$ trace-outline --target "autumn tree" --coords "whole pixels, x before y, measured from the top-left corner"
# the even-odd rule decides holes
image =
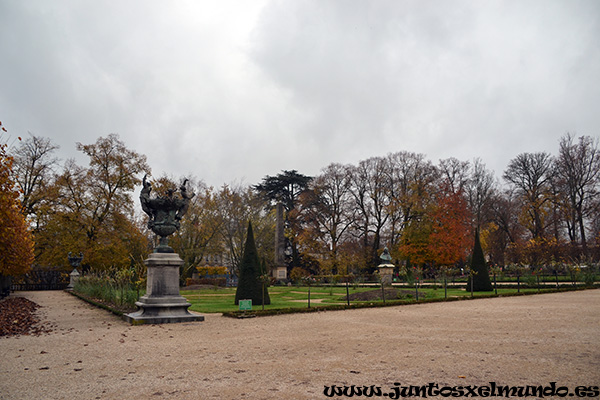
[[[508,189],[503,192],[499,192],[494,195],[492,201],[492,216],[493,222],[507,237],[506,241],[509,243],[516,243],[523,237],[525,228],[520,224],[519,219],[521,203],[518,197],[512,189]]]
[[[433,199],[439,174],[437,168],[422,154],[402,151],[388,155],[389,196],[390,200],[388,211],[390,216],[389,237],[391,253],[393,257],[406,260],[415,265],[422,265],[432,263],[431,242],[431,235],[433,228],[433,221],[431,217],[431,211],[435,203]]]
[[[255,232],[255,243],[258,249],[268,261],[273,259],[274,243],[274,211],[267,209],[265,199],[254,191],[252,187],[239,185],[223,185],[214,195],[216,209],[218,213],[217,217],[220,222],[218,236],[208,249],[208,253],[216,256],[225,255],[232,267],[232,273],[238,275],[246,238],[248,221],[253,221],[253,232]]]
[[[13,178],[13,157],[8,154],[7,144],[2,143],[0,146],[0,221],[2,221],[0,225],[0,281],[4,282],[6,276],[16,276],[27,272],[31,266],[33,259],[33,241],[26,222],[23,215],[20,211],[19,192]],[[6,130],[0,121],[1,134],[3,137]]]
[[[334,163],[323,169],[320,175],[313,179],[308,190],[301,195],[300,202],[300,212],[303,227],[300,240],[303,244],[310,243],[308,246],[315,252],[322,254],[324,258],[325,270],[332,273],[338,273],[339,262],[338,257],[338,249],[354,220],[354,215],[350,190],[351,182],[348,167],[343,165]]]
[[[511,160],[503,176],[505,180],[511,184],[515,189],[516,193],[520,196],[522,203],[522,211],[521,215],[523,224],[531,233],[532,238],[544,237],[546,222],[545,220],[551,199],[550,195],[551,189],[552,167],[553,163],[551,155],[542,151],[537,153],[523,153]]]
[[[590,241],[593,245],[592,251],[590,255],[596,261],[600,260],[600,198],[596,198],[592,203],[590,207],[592,211],[590,218]]]
[[[139,175],[149,172],[150,168],[147,164],[146,157],[126,148],[125,144],[114,133],[105,138],[100,138],[93,144],[86,145],[78,143],[76,147],[90,158],[89,167],[85,172],[85,178],[88,182],[84,199],[87,206],[85,210],[89,217],[89,223],[85,230],[90,241],[94,239],[97,231],[106,220],[116,213],[124,213],[133,211],[133,202],[130,194],[140,182]]]
[[[130,194],[141,181],[140,174],[149,172],[146,157],[126,148],[125,144],[116,135],[112,134],[105,138],[101,137],[94,144],[86,145],[78,143],[77,148],[89,157],[89,167],[81,167],[72,160],[68,160],[64,166],[63,171],[56,179],[57,203],[48,219],[46,227],[36,235],[37,244],[36,251],[38,262],[44,265],[65,265],[66,255],[71,251],[82,251],[85,256],[85,262],[93,267],[101,269],[117,266],[127,266],[130,262],[132,249],[144,247],[139,243],[147,240],[134,218],[134,204]]]
[[[483,247],[485,248],[491,263],[501,265],[506,265],[506,251],[510,243],[508,240],[507,236],[494,222],[491,222],[481,231],[480,238]]]
[[[434,262],[433,254],[431,252],[432,243],[431,242],[431,236],[433,229],[433,223],[428,213],[424,213],[420,217],[411,219],[405,228],[398,247],[399,253],[402,258],[415,265],[420,265],[429,264]]]
[[[377,252],[381,246],[382,233],[389,218],[388,208],[390,204],[389,187],[389,177],[387,173],[388,164],[385,158],[379,157],[373,157],[362,161],[356,166],[351,169],[352,184],[351,191],[357,212],[355,220],[354,229],[362,240],[365,262],[372,270],[379,262]]]
[[[471,215],[468,209],[467,202],[462,191],[453,192],[453,187],[444,180],[435,195],[435,202],[431,203],[421,217],[413,219],[407,226],[400,242],[399,248],[400,254],[414,265],[423,265],[427,264],[431,267],[451,266],[465,260],[470,250],[471,232]]]
[[[51,139],[33,135],[30,134],[28,138],[21,142],[14,152],[14,168],[16,177],[15,179],[21,193],[21,210],[24,215],[32,217],[35,225],[39,227],[44,213],[40,209],[46,205],[53,196],[48,196],[52,189],[53,177],[54,169],[59,160],[53,154],[60,147],[53,143]]]
[[[440,161],[438,167],[441,176],[441,180],[448,188],[451,192],[455,193],[461,191],[465,192],[467,190],[467,186],[471,178],[470,173],[471,167],[469,161],[461,161],[453,157],[441,160]]]
[[[473,224],[476,229],[482,229],[492,218],[491,212],[492,202],[496,189],[496,184],[493,172],[487,169],[481,159],[476,158],[473,163],[470,175],[465,188],[466,195],[473,219]]]
[[[222,247],[217,244],[222,223],[222,218],[218,203],[217,194],[214,189],[195,179],[190,179],[187,184],[195,196],[191,199],[185,216],[181,221],[180,227],[170,239],[170,244],[180,256],[184,262],[182,273],[183,278],[190,278],[196,267],[200,266],[203,259],[208,255],[223,253]],[[182,184],[176,184],[171,178],[169,186],[171,189],[178,188]]]
[[[402,236],[407,233],[407,228],[412,235],[418,227],[425,227],[421,223],[426,219],[425,214],[431,204],[439,172],[433,164],[422,154],[403,151],[391,154],[387,157],[388,163],[387,175],[389,179],[388,188],[389,203],[387,210],[389,216],[388,239],[392,255],[394,255],[394,249]]]
[[[556,160],[556,173],[559,190],[563,195],[565,200],[564,205],[568,235],[571,242],[580,241],[584,255],[587,251],[586,218],[595,215],[594,201],[600,196],[600,149],[598,143],[598,138],[594,139],[588,136],[581,136],[576,143],[572,134],[567,134],[560,140],[559,155]]]
[[[471,238],[471,215],[468,209],[467,202],[461,190],[454,192],[447,186],[438,191],[436,205],[431,215],[432,223],[431,236],[429,239],[429,251],[433,262],[438,266],[451,266],[467,259]]]
[[[80,218],[83,209],[85,205],[82,191],[86,183],[84,169],[79,166],[72,160],[68,160],[63,167],[63,172],[57,176],[52,189],[56,200],[49,211],[42,226],[37,229],[35,237],[36,244],[35,249],[36,263],[45,266],[67,266],[66,259],[68,252],[79,252],[86,248],[85,241],[85,236]]]

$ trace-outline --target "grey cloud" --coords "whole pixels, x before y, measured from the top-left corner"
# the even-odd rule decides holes
[[[524,151],[556,151],[559,137],[568,131],[598,136],[600,89],[596,79],[600,66],[600,4],[594,0],[560,1],[281,1],[247,2],[243,1],[168,3],[158,1],[104,2],[11,0],[0,3],[0,110],[3,123],[18,135],[29,130],[57,141],[65,158],[75,156],[75,142],[91,143],[99,136],[117,132],[127,145],[147,155],[155,174],[193,174],[213,185],[242,180],[251,183],[285,168],[313,175],[331,162],[357,163],[360,159],[406,149],[423,153],[433,161],[453,156],[467,161],[479,156],[499,177],[511,158]]]

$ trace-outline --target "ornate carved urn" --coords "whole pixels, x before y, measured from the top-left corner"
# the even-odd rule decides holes
[[[182,218],[188,210],[190,200],[194,197],[193,193],[189,194],[186,187],[187,178],[180,187],[181,198],[175,198],[173,190],[168,190],[165,196],[161,197],[151,198],[150,194],[152,190],[151,184],[146,180],[146,176],[143,177],[143,187],[140,195],[140,199],[143,211],[149,216],[148,226],[154,233],[160,237],[159,244],[154,251],[160,253],[173,253],[174,251],[168,244],[168,236],[176,232],[180,226],[180,222]]]

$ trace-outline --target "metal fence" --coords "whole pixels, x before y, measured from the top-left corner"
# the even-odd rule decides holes
[[[62,290],[67,289],[68,283],[20,283],[15,284],[11,284],[10,289],[12,292],[17,291],[27,291],[50,290]]]
[[[24,291],[47,290],[61,290],[67,288],[69,281],[69,276],[65,271],[57,267],[46,267],[34,266],[27,274],[12,278],[9,286],[11,291]]]

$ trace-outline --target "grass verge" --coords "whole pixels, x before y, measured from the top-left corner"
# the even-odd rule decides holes
[[[238,306],[234,305],[235,288],[225,288],[191,291],[181,290],[181,294],[192,304],[190,310],[203,313],[221,313],[225,316],[239,318],[253,316],[263,316],[336,310],[356,309],[361,308],[418,304],[433,302],[467,300],[473,299],[514,296],[571,291],[586,289],[582,287],[569,287],[546,289],[523,288],[519,290],[510,288],[498,288],[498,295],[494,291],[488,292],[475,292],[473,297],[463,289],[448,289],[446,293],[443,288],[433,289],[419,289],[419,298],[417,302],[413,289],[402,289],[402,295],[400,299],[388,299],[384,302],[380,299],[375,299],[363,301],[351,301],[349,305],[346,300],[346,288],[342,286],[332,287],[311,287],[310,306],[308,308],[308,287],[278,287],[269,287],[271,304],[264,306],[264,311],[261,304],[254,304],[251,311],[239,311]],[[375,292],[381,289],[370,287],[349,288],[350,294],[370,291]]]
[[[96,298],[92,298],[76,292],[71,290],[64,290],[68,293],[92,305],[108,311],[120,317],[121,317],[125,314],[135,311],[137,307],[125,306],[120,306],[111,302],[106,301]]]

